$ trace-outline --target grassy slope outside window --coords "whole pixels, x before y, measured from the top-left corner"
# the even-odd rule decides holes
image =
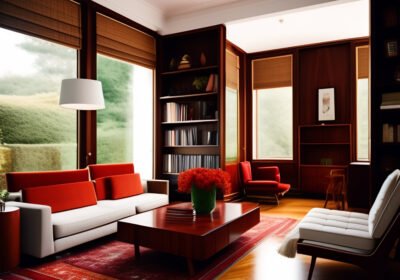
[[[77,53],[75,49],[0,28],[0,36],[2,43],[0,47],[0,164],[0,174],[4,175],[4,172],[17,171],[56,170],[63,169],[75,169],[77,160],[76,111],[61,108],[58,104],[60,88],[62,79],[76,77]],[[4,185],[4,176],[1,175],[0,188]]]

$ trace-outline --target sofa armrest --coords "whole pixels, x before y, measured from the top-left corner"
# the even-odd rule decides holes
[[[21,249],[22,253],[41,258],[53,254],[55,250],[54,249],[53,230],[51,218],[51,209],[49,206],[43,205],[20,202],[7,202],[7,206],[14,206],[20,208],[21,226]]]
[[[152,193],[157,193],[169,195],[169,181],[167,180],[163,180],[153,179],[151,180],[147,180],[147,192]]]
[[[8,195],[7,201],[22,201],[22,192],[20,191],[16,192],[9,192],[9,197]]]

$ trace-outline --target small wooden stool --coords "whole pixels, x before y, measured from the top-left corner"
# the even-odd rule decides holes
[[[324,205],[324,208],[326,208],[328,202],[330,197],[334,202],[336,207],[336,209],[345,210],[346,208],[347,193],[346,182],[346,174],[345,169],[332,169],[330,172],[330,176],[328,177],[329,181],[328,186],[326,192],[326,197]]]

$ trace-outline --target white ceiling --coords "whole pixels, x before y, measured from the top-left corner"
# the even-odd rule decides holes
[[[227,39],[249,53],[261,51],[342,39],[369,36],[369,0],[363,0],[189,0],[93,0],[100,4],[113,10],[163,35],[219,24],[225,24],[227,28]]]

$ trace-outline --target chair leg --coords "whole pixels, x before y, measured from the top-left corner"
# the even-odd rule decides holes
[[[312,278],[313,272],[315,265],[317,256],[316,258],[316,256],[312,256],[310,267],[309,269],[308,280],[311,280]]]
[[[275,197],[277,205],[279,205],[279,199],[277,194],[275,194]]]

